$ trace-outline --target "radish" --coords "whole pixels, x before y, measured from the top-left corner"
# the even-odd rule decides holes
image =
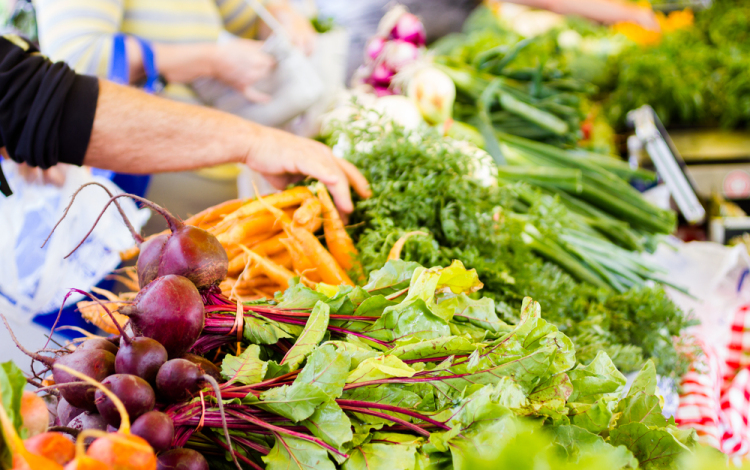
[[[170,449],[174,436],[174,426],[172,420],[164,413],[157,411],[149,411],[136,419],[133,423],[131,429],[131,433],[142,438],[149,443],[156,453]]]
[[[417,46],[424,46],[426,42],[426,33],[423,24],[416,15],[406,12],[401,15],[391,31],[391,37],[394,39],[399,39],[413,44]]]
[[[385,65],[390,69],[397,72],[418,59],[419,55],[419,49],[412,43],[400,40],[392,40],[385,44],[382,56],[383,56]]]
[[[103,350],[108,351],[113,354],[117,354],[118,348],[115,344],[108,340],[103,338],[90,338],[80,343],[76,348],[76,350],[84,350],[99,349]]]
[[[68,426],[71,421],[78,416],[85,412],[85,409],[78,408],[72,405],[64,398],[60,397],[57,407],[57,414],[59,422],[61,426]]]
[[[31,453],[45,457],[61,465],[65,465],[73,459],[75,455],[75,446],[69,439],[62,434],[57,432],[46,432],[24,440],[24,444],[27,450]]]
[[[101,382],[103,386],[109,388],[113,394],[117,396],[124,405],[127,412],[131,419],[136,419],[145,413],[152,410],[155,405],[155,393],[149,384],[143,379],[134,375],[122,374],[115,374],[108,377]],[[120,426],[120,415],[112,400],[108,398],[109,394],[105,394],[102,390],[97,390],[95,396],[95,402],[98,410],[107,423],[116,426]]]
[[[215,364],[202,356],[190,353],[185,353],[181,358],[189,361],[197,365],[202,369],[204,373],[209,375],[218,380],[222,380],[221,371]]]
[[[202,332],[204,324],[204,305],[200,294],[193,283],[184,277],[175,275],[167,275],[156,279],[144,287],[135,297],[133,303],[120,309],[120,313],[129,316],[134,331],[139,334],[153,339],[162,344],[171,358],[179,357],[189,350]]]
[[[203,456],[195,450],[183,448],[170,450],[160,455],[157,462],[157,470],[209,470],[209,465]]]
[[[366,58],[373,61],[377,59],[380,55],[384,48],[386,41],[383,37],[375,36],[369,40],[365,48]]]

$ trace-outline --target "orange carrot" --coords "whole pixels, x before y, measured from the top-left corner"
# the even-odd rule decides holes
[[[310,198],[303,203],[294,213],[292,219],[296,225],[305,227],[314,225],[314,219],[320,219],[322,210],[322,206],[319,200],[315,198]]]
[[[303,276],[314,282],[320,282],[321,280],[316,268],[302,252],[298,244],[287,238],[280,241],[287,247],[287,251],[290,255],[293,269],[298,275]]]
[[[248,202],[248,200],[238,199],[233,199],[208,208],[188,218],[185,222],[187,225],[191,225],[203,228],[213,225],[221,220],[225,216],[237,210],[244,204]]]
[[[328,284],[336,285],[345,284],[353,286],[354,284],[346,273],[326,249],[321,244],[313,234],[301,227],[297,227],[287,215],[280,210],[268,205],[268,210],[277,215],[277,216],[282,223],[285,231],[289,236],[293,243],[297,243],[301,251],[317,269],[322,281]]]
[[[248,255],[251,260],[261,266],[264,274],[277,283],[284,289],[288,288],[288,281],[296,275],[284,267],[279,265],[268,258],[267,258],[256,253],[243,245],[241,245]]]
[[[306,200],[314,197],[308,187],[300,186],[288,190],[283,192],[272,194],[262,198],[263,203],[258,199],[252,200],[225,217],[224,221],[216,227],[219,232],[224,231],[233,221],[251,216],[266,211],[268,205],[281,209],[301,204]]]
[[[358,252],[347,232],[336,208],[327,190],[324,186],[320,185],[317,191],[317,195],[323,207],[323,223],[325,238],[328,249],[335,259],[343,269],[354,274],[358,280],[364,281],[364,272],[357,258]]]
[[[221,244],[227,246],[239,243],[247,244],[246,240],[252,237],[269,231],[280,230],[281,228],[274,215],[267,213],[262,213],[254,216],[245,218],[237,222],[225,232],[221,233],[214,233]],[[290,216],[295,213],[292,209],[283,211]]]
[[[271,237],[247,246],[257,253],[264,256],[271,256],[281,253],[286,249],[279,239],[286,236],[283,232],[279,232]],[[229,276],[236,276],[244,269],[248,258],[246,253],[242,252],[229,259],[230,261],[228,270]]]

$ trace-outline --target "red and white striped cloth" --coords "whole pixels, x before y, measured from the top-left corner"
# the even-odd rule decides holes
[[[735,313],[731,328],[730,343],[726,346],[714,346],[698,340],[698,345],[705,353],[693,363],[691,369],[683,378],[679,405],[675,417],[678,426],[695,428],[701,441],[733,456],[742,456],[750,453],[750,427],[747,422],[750,415],[750,303],[740,307]]]

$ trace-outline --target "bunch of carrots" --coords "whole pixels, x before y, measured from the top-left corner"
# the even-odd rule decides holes
[[[357,251],[326,188],[320,184],[313,188],[301,186],[257,199],[229,201],[207,209],[188,219],[184,223],[204,229],[216,236],[226,250],[229,260],[228,278],[219,286],[225,295],[245,301],[273,297],[275,292],[287,289],[292,278],[297,277],[306,285],[313,287],[321,282],[332,285],[351,284],[364,280],[364,273],[357,259]],[[138,247],[121,254],[123,260],[133,259],[138,253]],[[322,228],[325,247],[316,234]]]

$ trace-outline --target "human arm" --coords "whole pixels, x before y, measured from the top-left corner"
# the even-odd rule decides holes
[[[659,30],[659,25],[652,10],[624,0],[508,0],[509,2],[547,10],[564,15],[577,15],[603,23],[610,24],[623,21],[635,22],[648,29]]]
[[[351,164],[334,156],[328,146],[281,131],[265,127],[216,110],[166,100],[100,80],[100,94],[90,142],[84,160],[85,164],[120,172],[147,173],[187,170],[225,163],[245,163],[253,170],[264,175],[275,187],[281,188],[307,175],[318,179],[328,186],[340,211],[350,212],[353,208],[349,193],[349,183],[363,197],[369,196],[369,190],[365,179]]]

